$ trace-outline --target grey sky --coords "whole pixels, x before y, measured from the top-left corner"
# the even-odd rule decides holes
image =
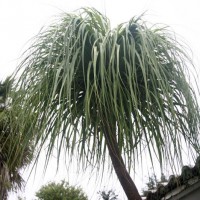
[[[199,21],[200,23],[199,0],[142,0],[138,1],[132,0],[72,0],[20,0],[16,1],[12,0],[0,0],[0,53],[1,57],[0,62],[0,80],[4,79],[4,78],[12,73],[20,61],[20,56],[24,50],[28,47],[27,43],[32,37],[38,33],[42,26],[54,19],[54,16],[64,11],[67,12],[71,12],[80,7],[94,7],[106,15],[111,21],[112,27],[127,20],[136,15],[139,15],[146,11],[145,19],[153,23],[159,23],[166,24],[172,27],[173,30],[178,33],[191,48],[194,54],[194,61],[199,69],[200,63],[200,30]],[[40,186],[50,180],[58,180],[63,179],[66,172],[63,168],[59,171],[57,177],[55,174],[56,164],[53,160],[50,165],[51,169],[47,171],[45,178],[41,178],[42,169],[40,169],[35,178],[35,182],[33,182],[34,177],[32,176],[26,188],[25,195],[28,200],[32,199],[35,192]],[[95,194],[98,189],[98,185],[95,186],[95,179],[93,175],[89,183],[87,182],[91,176],[89,171],[79,177],[74,173],[72,168],[69,174],[72,184],[80,184],[89,195],[94,199],[96,199]],[[142,177],[146,174],[137,173],[136,184],[141,187],[143,181]],[[117,188],[116,179],[112,178],[110,182],[110,187]],[[10,200],[16,199],[16,196],[11,196]],[[106,179],[105,185],[108,181]],[[102,185],[103,188],[104,183]]]

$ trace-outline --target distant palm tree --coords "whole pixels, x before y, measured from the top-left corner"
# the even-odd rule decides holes
[[[1,106],[0,115],[0,200],[6,200],[8,196],[8,192],[11,190],[21,189],[24,182],[22,176],[21,178],[20,170],[32,161],[33,154],[31,146],[31,142],[29,147],[24,148],[22,144],[20,144],[22,141],[18,126],[20,126],[20,124],[15,117],[11,107],[7,103],[8,99],[7,95],[12,83],[8,77],[4,82],[0,82],[0,108]]]
[[[132,18],[128,23],[122,24],[111,30],[109,20],[95,9],[83,9],[77,14],[66,14],[62,15],[59,22],[52,25],[38,35],[34,43],[27,52],[27,56],[19,66],[17,76],[21,76],[16,86],[20,91],[16,99],[16,105],[21,104],[24,108],[20,114],[22,125],[31,124],[27,137],[36,139],[36,143],[42,147],[46,141],[48,143],[47,160],[58,141],[58,157],[64,144],[66,151],[72,158],[76,150],[84,167],[88,163],[101,166],[105,161],[105,156],[108,150],[114,168],[118,178],[129,200],[141,200],[139,193],[129,174],[129,170],[134,167],[134,163],[138,161],[142,155],[143,149],[147,149],[152,162],[155,154],[162,165],[164,159],[181,161],[181,142],[186,141],[189,146],[198,150],[199,122],[199,109],[194,92],[190,85],[189,80],[185,75],[191,63],[184,51],[183,46],[179,45],[172,33],[163,28],[159,28],[155,26],[149,26],[139,18]]]
[[[106,191],[104,190],[97,193],[100,195],[100,199],[105,200],[117,200],[118,198],[117,199],[118,194],[117,196],[113,190]]]

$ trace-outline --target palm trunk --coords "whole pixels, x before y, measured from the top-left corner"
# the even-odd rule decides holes
[[[104,124],[105,129],[104,134],[110,157],[115,171],[120,182],[128,199],[129,200],[142,200],[141,196],[140,196],[138,191],[126,168],[123,160],[117,143],[116,134],[115,130],[111,130],[111,128],[108,124]]]
[[[7,184],[9,184],[9,175],[8,170],[9,172],[7,165],[0,161],[0,200],[7,200],[8,196],[8,188]]]

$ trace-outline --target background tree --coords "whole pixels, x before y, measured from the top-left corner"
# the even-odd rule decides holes
[[[157,179],[157,175],[156,177],[155,173],[154,173],[148,177],[148,181],[146,183],[146,188],[142,190],[144,191],[142,192],[145,197],[146,195],[149,191],[155,190],[157,189],[159,184],[162,184],[168,182],[168,180],[167,180],[165,175],[163,174],[165,173],[161,173],[161,175],[160,179]]]
[[[19,115],[24,127],[28,123],[32,123],[25,137],[35,138],[35,143],[41,149],[45,142],[48,142],[47,162],[55,145],[58,144],[58,158],[63,144],[67,150],[68,155],[73,157],[76,150],[79,154],[78,159],[86,167],[88,162],[94,166],[98,166],[105,162],[105,156],[108,151],[117,176],[129,200],[142,200],[129,172],[141,158],[144,149],[149,153],[149,157],[153,163],[152,157],[156,155],[161,165],[166,158],[169,163],[180,163],[182,158],[181,147],[183,140],[189,149],[199,150],[198,138],[199,134],[199,108],[194,91],[190,85],[189,79],[188,66],[193,66],[190,59],[184,51],[184,46],[178,43],[173,33],[164,28],[150,26],[139,18],[132,18],[128,23],[122,24],[111,30],[109,20],[96,9],[83,9],[77,14],[63,14],[57,23],[53,24],[42,31],[36,38],[33,44],[28,50],[25,58],[19,66],[17,76],[20,76],[15,88],[20,90],[14,105],[22,104],[24,109]]]
[[[148,190],[151,190],[156,189],[158,182],[158,180],[155,174],[152,174],[152,175],[148,177],[148,182],[146,183]]]
[[[20,121],[19,123],[17,119],[15,113],[12,109],[12,105],[9,103],[8,92],[10,90],[12,83],[11,79],[7,78],[4,82],[0,82],[0,200],[6,200],[8,196],[8,192],[11,190],[16,190],[22,188],[24,182],[22,177],[19,171],[26,166],[31,162],[33,155],[31,144],[29,141],[30,146],[26,146],[25,149],[21,143],[22,141],[21,135],[19,131]]]
[[[149,195],[151,192],[155,192],[156,190],[161,191],[161,190],[168,181],[166,178],[165,174],[163,173],[161,173],[161,175],[160,179],[157,179],[157,175],[156,177],[155,173],[153,173],[148,177],[148,181],[146,183],[146,187],[142,189],[142,193],[144,197],[152,199],[151,198]]]
[[[41,188],[37,193],[36,191],[36,196],[38,199],[39,200],[85,200],[89,199],[87,197],[81,189],[77,187],[77,188],[73,186],[69,186],[69,185],[67,182],[63,181],[60,183],[58,183],[52,182],[46,185],[41,187]]]
[[[113,190],[107,190],[109,191],[102,190],[104,191],[100,191],[97,193],[101,196],[100,197],[99,199],[106,200],[117,200],[117,198],[118,194],[117,196]]]

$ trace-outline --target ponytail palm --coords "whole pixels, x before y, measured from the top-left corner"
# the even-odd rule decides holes
[[[59,141],[59,152],[63,144],[71,157],[74,151],[78,151],[79,159],[86,164],[86,160],[92,164],[105,162],[104,156],[108,150],[115,171],[129,200],[141,199],[135,186],[127,170],[133,166],[134,160],[139,158],[143,148],[147,149],[151,158],[155,153],[162,165],[163,159],[170,159],[174,157],[181,159],[181,144],[182,140],[198,151],[199,109],[194,92],[190,85],[186,76],[190,61],[172,34],[164,28],[149,27],[139,18],[133,18],[128,23],[122,24],[112,30],[107,18],[94,9],[82,9],[79,14],[63,14],[58,23],[52,25],[38,34],[34,43],[27,51],[27,56],[18,68],[20,77],[16,85],[19,92],[15,102],[20,104],[24,109],[20,114],[24,125],[27,129],[26,123],[31,119],[32,124],[26,136],[35,138],[36,144],[42,146],[46,140],[48,144],[48,157],[52,151],[56,141]],[[174,150],[173,156],[170,149]]]

